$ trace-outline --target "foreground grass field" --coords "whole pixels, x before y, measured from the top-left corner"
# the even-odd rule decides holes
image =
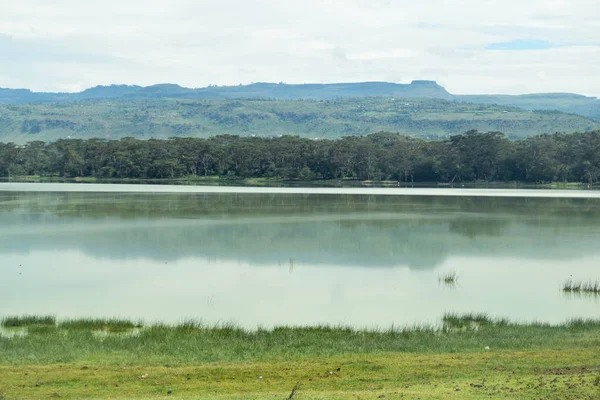
[[[161,325],[143,326],[138,323],[119,320],[91,320],[57,321],[50,317],[5,318],[0,347],[0,399],[53,398],[108,398],[321,399],[418,398],[422,399],[471,398],[558,399],[597,399],[600,395],[600,321],[574,321],[558,326],[539,324],[516,325],[504,320],[492,320],[484,315],[446,315],[442,326],[435,328],[391,329],[379,332],[330,327],[261,329],[250,332],[231,326],[209,327],[193,322],[172,326]]]

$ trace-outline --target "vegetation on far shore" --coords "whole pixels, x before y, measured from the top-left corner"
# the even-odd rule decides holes
[[[257,138],[226,135],[208,139],[186,138],[175,138],[167,140],[140,140],[128,138],[117,141],[94,139],[87,140],[67,139],[49,143],[39,141],[20,146],[10,143],[0,145],[0,177],[38,176],[42,179],[108,180],[112,179],[161,180],[172,180],[213,183],[219,181],[260,180],[325,182],[338,181],[386,182],[399,185],[423,182],[436,182],[447,185],[489,182],[520,182],[537,184],[568,185],[574,182],[591,186],[598,182],[600,175],[600,131],[572,134],[541,135],[518,141],[509,141],[502,133],[471,131],[438,141],[421,140],[391,133],[378,133],[363,137],[348,137],[338,140],[312,140],[289,136],[274,138]]]
[[[325,179],[302,180],[298,179],[266,178],[236,178],[217,176],[198,176],[190,175],[180,178],[146,179],[79,177],[69,178],[54,176],[27,175],[23,176],[0,177],[0,182],[27,183],[77,183],[100,184],[143,184],[199,186],[233,186],[256,187],[294,187],[353,188],[357,187],[400,188],[464,188],[531,189],[582,190],[598,188],[598,183],[566,182],[537,183],[492,181],[494,182],[477,181],[461,183],[443,184],[436,182],[403,182],[387,180]]]

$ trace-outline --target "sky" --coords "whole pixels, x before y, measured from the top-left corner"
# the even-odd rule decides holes
[[[571,92],[600,97],[600,2],[596,0],[193,0],[17,0],[0,0],[0,87],[27,88],[37,91],[79,91],[96,85],[176,83],[188,87],[247,84],[254,82],[319,83],[371,81],[406,83],[416,79],[435,80],[453,94]]]

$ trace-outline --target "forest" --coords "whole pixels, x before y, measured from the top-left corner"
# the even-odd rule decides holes
[[[167,139],[173,137],[209,137],[233,134],[244,136],[273,137],[290,135],[313,139],[337,139],[349,136],[362,136],[378,132],[399,132],[406,135],[426,139],[442,139],[474,129],[484,132],[501,131],[510,139],[519,139],[550,132],[590,132],[600,129],[600,122],[579,115],[546,110],[526,109],[490,104],[475,104],[437,99],[409,99],[378,97],[364,97],[321,101],[311,100],[226,99],[200,100],[155,99],[145,100],[97,100],[44,104],[0,105],[0,141],[21,144],[36,140],[46,142],[72,138],[82,139],[101,138],[114,140],[129,137],[140,139]]]
[[[10,143],[0,143],[0,178],[31,176],[72,178],[87,177],[106,179],[168,179],[216,176],[223,178],[275,178],[289,180],[326,180],[335,179],[390,180],[401,182],[504,182],[515,181],[535,183],[562,182],[577,182],[595,184],[600,176],[600,131],[567,134],[561,133],[540,135],[513,141],[500,132],[482,132],[471,130],[442,140],[429,140],[410,137],[395,133],[382,132],[364,136],[350,136],[335,140],[302,138],[297,136],[266,137],[244,137],[232,135],[221,135],[208,138],[193,138],[179,137],[162,140],[158,139],[140,140],[128,137],[117,140],[95,139],[60,139],[53,142],[33,141],[25,145]]]

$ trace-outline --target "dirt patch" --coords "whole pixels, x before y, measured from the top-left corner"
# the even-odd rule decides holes
[[[573,367],[557,368],[553,368],[547,371],[548,374],[553,375],[578,375],[589,374],[600,373],[600,366],[583,366],[581,367]]]

